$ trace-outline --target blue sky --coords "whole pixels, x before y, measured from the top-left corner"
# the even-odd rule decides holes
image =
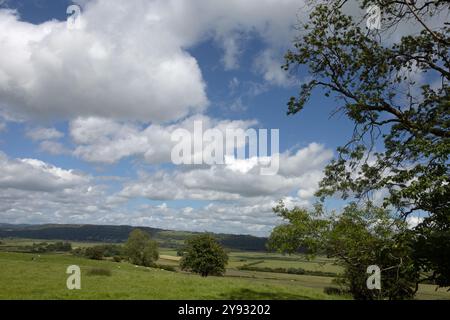
[[[270,210],[276,201],[283,199],[290,205],[310,206],[324,167],[332,158],[335,148],[349,139],[353,126],[343,115],[329,118],[337,103],[317,92],[301,115],[286,116],[288,98],[297,94],[299,85],[308,75],[302,72],[291,76],[281,70],[284,55],[296,33],[292,26],[306,16],[300,1],[269,2],[262,4],[258,1],[231,1],[213,5],[205,1],[196,3],[169,1],[77,1],[82,10],[82,28],[70,31],[66,25],[66,9],[71,1],[8,1],[0,1],[0,39],[2,55],[0,65],[0,221],[14,223],[91,223],[145,225],[162,228],[267,235],[279,221]],[[169,159],[171,147],[170,132],[178,127],[190,129],[195,118],[209,128],[227,127],[280,129],[280,170],[276,176],[261,176],[254,170],[234,170],[227,166],[174,166]],[[330,201],[330,208],[341,206],[339,201]]]

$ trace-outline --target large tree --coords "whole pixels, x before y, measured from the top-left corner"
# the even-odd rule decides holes
[[[139,229],[134,229],[130,234],[128,239],[125,245],[125,252],[131,263],[136,265],[147,266],[152,266],[157,260],[159,256],[158,245],[156,241],[150,239],[149,234]]]
[[[184,251],[180,264],[181,268],[184,270],[188,270],[199,274],[204,277],[211,275],[221,275],[225,272],[225,268],[228,261],[228,256],[225,251],[212,235],[208,234],[201,234],[192,237],[186,240]]]
[[[414,263],[431,279],[441,286],[450,286],[450,195],[449,172],[450,136],[450,63],[449,50],[450,43],[448,18],[450,2],[441,0],[361,0],[357,1],[332,0],[324,2],[312,1],[315,5],[308,22],[299,28],[300,35],[294,44],[294,49],[286,54],[285,70],[308,70],[310,80],[303,84],[297,97],[292,97],[288,103],[288,114],[296,114],[302,110],[314,92],[324,94],[337,101],[336,112],[343,112],[354,124],[353,134],[338,151],[338,157],[327,166],[317,195],[323,200],[328,197],[338,195],[345,199],[371,200],[375,192],[383,195],[383,207],[394,209],[403,220],[415,213],[425,213],[427,217],[408,235],[414,249]],[[358,17],[347,13],[352,5],[359,5],[363,14],[372,5],[379,6],[381,13],[381,30],[367,30],[365,21],[368,17],[363,15]]]
[[[342,274],[334,280],[341,285],[343,290],[348,292],[356,299],[364,300],[375,299],[411,299],[417,291],[417,284],[420,279],[420,271],[414,267],[411,248],[408,241],[405,222],[395,217],[387,210],[368,204],[362,207],[354,203],[350,204],[340,213],[326,214],[319,205],[315,210],[309,210],[296,207],[290,210],[281,203],[273,209],[286,223],[276,227],[272,232],[268,244],[270,249],[274,249],[286,253],[295,253],[306,248],[308,256],[312,257],[318,254],[326,254],[329,258],[333,258],[343,269]],[[368,274],[366,269],[370,266],[377,266],[381,272],[380,277],[381,289],[370,289],[367,285]]]

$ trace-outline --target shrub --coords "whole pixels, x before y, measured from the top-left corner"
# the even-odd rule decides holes
[[[113,261],[116,262],[120,262],[124,259],[120,256],[113,256]]]
[[[72,246],[71,243],[67,242],[62,242],[60,241],[49,245],[49,248],[54,249],[50,251],[65,252],[69,252],[72,250]]]
[[[26,250],[33,253],[57,252],[68,252],[72,250],[72,246],[71,243],[58,241],[59,242],[51,243],[44,242],[40,243],[35,243],[34,242],[32,246],[28,246],[27,245]]]
[[[349,293],[340,288],[334,287],[325,287],[324,289],[324,293],[328,295],[345,295]]]
[[[288,274],[305,275],[324,276],[331,277],[336,277],[337,275],[336,273],[330,272],[317,271],[309,270],[305,270],[301,268],[283,268],[277,267],[279,268],[261,267],[253,266],[254,263],[250,263],[252,264],[248,264],[238,267],[239,270],[255,271],[262,272],[284,273]]]
[[[100,246],[93,246],[95,247],[90,247],[86,248],[84,252],[84,256],[90,259],[98,260],[102,260],[103,258],[103,248]]]
[[[98,268],[92,268],[87,271],[87,275],[90,276],[111,276],[112,274],[111,270],[110,269],[97,267]]]
[[[162,269],[167,271],[176,272],[176,268],[174,266],[166,265],[155,264],[151,267],[155,268]]]
[[[74,255],[77,256],[84,256],[85,252],[86,251],[82,248],[78,247],[74,249],[70,252]]]
[[[122,256],[124,251],[122,246],[118,245],[108,244],[106,245],[102,245],[98,246],[102,249],[103,253],[103,256],[106,257]]]

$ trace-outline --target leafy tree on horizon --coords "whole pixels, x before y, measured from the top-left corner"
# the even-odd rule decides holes
[[[450,180],[449,174],[450,134],[450,56],[450,24],[436,18],[449,13],[450,1],[370,0],[332,0],[328,1],[311,1],[315,6],[310,15],[309,21],[300,28],[300,35],[294,42],[294,49],[287,52],[284,69],[288,71],[307,70],[309,74],[308,80],[303,84],[297,97],[291,97],[288,103],[288,115],[300,113],[315,91],[338,101],[335,113],[342,113],[354,123],[353,135],[338,151],[338,157],[327,166],[317,194],[321,201],[335,195],[362,203],[372,200],[375,193],[383,195],[382,205],[396,213],[396,217],[404,220],[413,213],[422,212],[428,213],[414,230],[403,230],[402,237],[413,250],[407,254],[411,266],[422,273],[421,281],[432,281],[440,286],[450,286]],[[346,8],[355,3],[359,4],[364,13],[370,5],[377,5],[382,11],[381,30],[367,30],[365,23],[366,16],[358,20],[346,13]],[[406,35],[398,36],[397,28],[404,23],[411,23],[417,31]],[[421,74],[423,83],[417,83],[413,75]]]
[[[222,247],[211,234],[201,234],[191,237],[185,241],[184,253],[180,262],[181,269],[191,271],[199,274],[203,277],[207,277],[209,275],[223,275],[225,272],[225,268],[228,261],[228,255]]]

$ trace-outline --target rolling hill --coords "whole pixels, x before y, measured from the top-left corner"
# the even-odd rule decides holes
[[[139,228],[147,232],[164,247],[173,248],[178,248],[182,246],[185,239],[197,233],[194,232],[178,231],[174,231],[148,227],[138,227],[123,225],[84,225],[62,224],[26,225],[13,225],[0,223],[0,238],[7,238],[11,237],[16,238],[42,239],[55,240],[78,241],[101,242],[109,242],[118,243],[126,241],[130,232],[135,228]],[[249,235],[214,234],[220,243],[227,248],[235,250],[258,251],[265,251],[266,238],[257,237]]]

